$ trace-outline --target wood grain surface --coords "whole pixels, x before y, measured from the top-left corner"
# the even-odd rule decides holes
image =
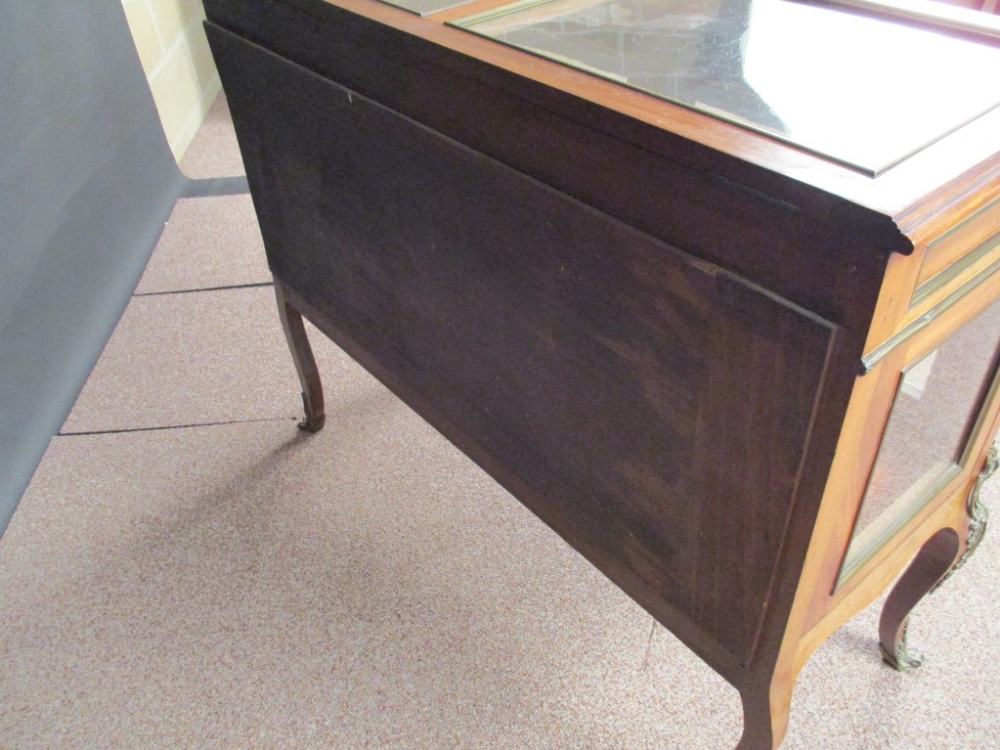
[[[255,193],[272,271],[320,316],[317,322],[469,454],[489,456],[487,469],[584,554],[674,628],[687,630],[711,661],[745,665],[753,654],[767,603],[835,328],[821,318],[579,203],[338,86],[215,31],[212,43],[271,95],[251,114],[258,127],[244,141],[249,173],[274,176]],[[231,86],[229,96],[234,113],[256,106]],[[294,130],[284,126],[307,110],[310,123]]]

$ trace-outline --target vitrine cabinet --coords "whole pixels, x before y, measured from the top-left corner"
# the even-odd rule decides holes
[[[977,490],[997,464],[990,450],[1000,417],[1000,85],[994,76],[957,86],[970,68],[1000,62],[1000,48],[989,26],[942,33],[898,20],[775,0],[754,3],[610,0],[392,6],[372,0],[206,0],[209,36],[230,103],[291,349],[303,384],[307,430],[323,427],[322,391],[301,320],[308,318],[474,460],[738,689],[745,705],[742,750],[777,747],[784,733],[794,678],[819,643],[905,572],[888,597],[879,634],[887,661],[912,667],[905,640],[906,619],[917,602],[972,551],[986,525]],[[850,54],[820,32],[834,27],[854,30]],[[922,60],[929,48],[950,53],[935,59],[936,74]]]

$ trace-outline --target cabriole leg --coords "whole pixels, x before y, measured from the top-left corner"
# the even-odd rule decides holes
[[[740,741],[735,750],[774,750],[779,747],[786,733],[794,678],[783,679],[773,674],[770,684],[765,684],[756,689],[749,686],[741,690],[744,719],[744,730]]]
[[[909,614],[924,596],[936,588],[967,562],[978,546],[985,533],[989,513],[980,500],[981,487],[997,470],[1000,463],[997,446],[993,445],[987,454],[980,474],[969,493],[966,503],[966,511],[969,521],[968,534],[961,558],[956,560],[960,546],[957,534],[952,529],[943,529],[927,542],[891,593],[884,608],[880,624],[880,640],[883,656],[888,664],[901,671],[921,665],[921,656],[907,649],[906,632]]]
[[[889,595],[882,611],[879,630],[880,644],[884,660],[892,667],[901,671],[920,666],[922,657],[908,648],[906,634],[909,616],[916,605],[944,578],[955,563],[961,546],[958,535],[953,529],[947,528],[939,531],[927,541]]]
[[[279,315],[300,382],[305,416],[304,420],[298,424],[300,429],[314,434],[323,428],[325,421],[324,403],[321,380],[300,312],[289,303],[281,283],[276,279],[274,285]]]

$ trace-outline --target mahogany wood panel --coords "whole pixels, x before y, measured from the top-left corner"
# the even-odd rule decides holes
[[[720,268],[688,254],[338,85],[210,25],[209,32],[235,118],[272,271],[316,323],[729,679],[753,660],[775,585],[793,588],[797,569],[779,565],[803,484],[801,480],[838,327],[816,315]],[[814,509],[821,486],[806,482]]]
[[[912,251],[911,243],[887,217],[861,208],[837,196],[714,151],[679,136],[516,75],[319,0],[291,0],[250,4],[229,0],[209,0],[211,20],[327,78],[334,80],[431,128],[690,253],[723,266],[842,326],[861,348],[889,254]],[[387,13],[407,13],[386,7]],[[449,31],[473,39],[467,32]]]

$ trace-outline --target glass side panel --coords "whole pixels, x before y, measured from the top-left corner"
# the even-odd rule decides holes
[[[1000,39],[972,40],[847,9],[780,0],[528,0],[455,22],[457,26],[781,139],[874,175],[1000,104],[1000,61]]]
[[[958,469],[968,437],[986,394],[995,376],[1000,345],[1000,304],[1000,299],[942,342],[939,346],[904,370],[859,513],[848,555],[847,569],[876,549],[917,512]]]

